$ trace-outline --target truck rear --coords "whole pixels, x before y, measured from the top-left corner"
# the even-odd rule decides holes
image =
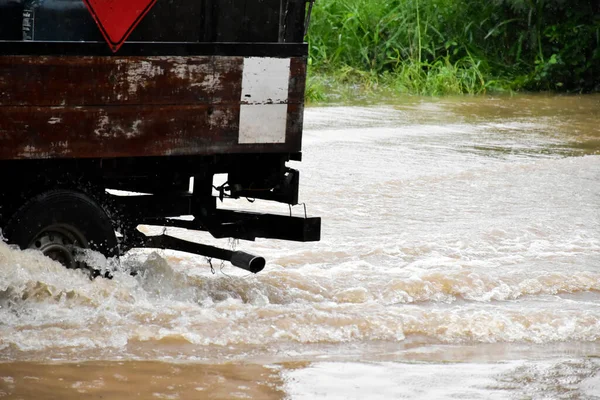
[[[118,2],[82,0],[0,0],[0,168],[4,190],[0,195],[0,226],[6,239],[20,247],[37,249],[70,268],[88,268],[79,255],[83,249],[98,250],[108,257],[117,256],[135,247],[169,248],[232,261],[234,265],[258,273],[264,266],[264,258],[190,242],[163,235],[148,238],[136,228],[140,225],[170,226],[210,232],[214,237],[253,240],[260,238],[307,242],[320,240],[320,219],[233,211],[218,208],[219,198],[258,199],[293,205],[299,204],[299,172],[287,166],[289,161],[301,161],[301,154],[307,49],[303,40],[311,3],[304,0],[226,0],[134,1],[120,10]],[[227,174],[226,182],[214,187],[214,175]],[[110,189],[137,193],[129,196],[116,196]]]

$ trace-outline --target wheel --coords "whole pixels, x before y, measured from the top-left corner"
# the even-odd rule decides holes
[[[78,261],[76,256],[79,249],[89,249],[100,252],[108,258],[118,256],[118,244],[112,222],[103,209],[85,194],[69,190],[53,190],[39,195],[30,200],[15,213],[8,222],[4,231],[9,243],[15,244],[24,249],[38,249],[45,255],[71,269],[88,267],[85,263]],[[98,275],[98,271],[92,270],[94,277]]]

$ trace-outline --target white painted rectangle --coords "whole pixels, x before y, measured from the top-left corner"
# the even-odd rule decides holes
[[[287,103],[289,95],[289,84],[291,59],[249,57],[244,59],[244,63],[242,87],[242,104],[276,104]]]
[[[263,104],[261,105],[242,105],[240,115],[239,144],[256,144],[285,143],[286,139],[288,104]]]
[[[290,73],[291,59],[249,57],[244,59],[239,130],[239,144],[254,144],[285,143],[286,139]]]

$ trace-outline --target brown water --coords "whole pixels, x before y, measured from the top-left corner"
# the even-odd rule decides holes
[[[212,275],[204,259],[179,253],[138,251],[128,254],[114,280],[90,281],[80,273],[67,270],[33,252],[13,250],[0,242],[0,398],[134,398],[379,399],[600,398],[600,229],[600,96],[520,96],[497,98],[408,99],[398,104],[383,106],[314,108],[307,109],[301,196],[311,215],[323,216],[323,241],[312,245],[272,241],[240,242],[238,248],[268,257],[267,270],[255,277],[226,266]],[[169,228],[169,234],[229,246],[200,234]],[[247,203],[243,208],[289,212],[285,206]],[[144,270],[135,278],[126,272],[133,268]]]

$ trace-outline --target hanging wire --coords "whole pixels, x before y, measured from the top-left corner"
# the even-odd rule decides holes
[[[230,251],[235,251],[238,243],[239,243],[239,240],[238,239],[230,238],[228,240],[228,247],[232,250]],[[223,270],[225,266],[225,262],[223,261],[221,264],[220,268],[220,272],[224,275],[230,279],[232,279],[234,278],[230,276],[223,271]]]
[[[308,0],[310,1],[308,10],[305,22],[305,26],[304,35],[305,37],[308,33],[308,31],[310,24],[312,11],[315,0]]]
[[[214,276],[216,273],[216,272],[212,263],[212,258],[210,258],[206,257],[206,261],[207,261],[210,267],[211,271],[211,272]]]
[[[220,272],[226,277],[231,280],[233,280],[233,277],[225,273],[223,270],[225,266],[225,263],[223,262],[220,267]]]

